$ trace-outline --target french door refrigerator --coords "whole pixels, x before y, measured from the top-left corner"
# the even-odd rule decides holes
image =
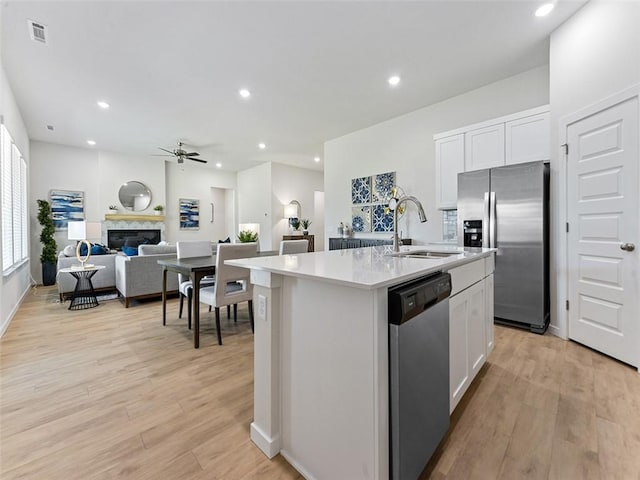
[[[458,243],[463,246],[497,248],[494,274],[495,322],[526,327],[537,333],[544,333],[549,323],[549,164],[539,161],[462,173],[458,174],[458,195],[457,206],[458,228]]]

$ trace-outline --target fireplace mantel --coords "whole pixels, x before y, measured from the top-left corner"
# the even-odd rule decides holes
[[[166,216],[162,215],[145,215],[111,214],[105,214],[105,221],[123,221],[138,222],[142,221],[157,222],[164,222]]]

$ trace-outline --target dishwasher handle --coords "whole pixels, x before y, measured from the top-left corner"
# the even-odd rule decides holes
[[[450,274],[439,272],[436,274],[428,277],[424,277],[393,288],[389,290],[388,298],[389,302],[388,309],[388,320],[390,324],[400,325],[419,315],[426,310],[449,297],[451,292],[451,279]]]

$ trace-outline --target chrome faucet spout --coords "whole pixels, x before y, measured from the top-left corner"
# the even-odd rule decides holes
[[[398,253],[399,249],[399,243],[400,243],[398,235],[398,210],[401,204],[410,201],[414,203],[418,209],[418,213],[421,224],[427,221],[427,219],[423,207],[418,199],[413,196],[403,196],[397,200],[393,213],[394,224],[393,241],[393,251]]]

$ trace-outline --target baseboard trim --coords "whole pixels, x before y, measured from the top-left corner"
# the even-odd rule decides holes
[[[281,450],[280,453],[285,459],[289,464],[293,466],[295,470],[299,472],[306,480],[316,480],[316,478],[305,469],[285,450]]]
[[[268,458],[272,458],[280,452],[280,437],[278,436],[272,438],[264,432],[252,421],[250,428],[250,438]]]

